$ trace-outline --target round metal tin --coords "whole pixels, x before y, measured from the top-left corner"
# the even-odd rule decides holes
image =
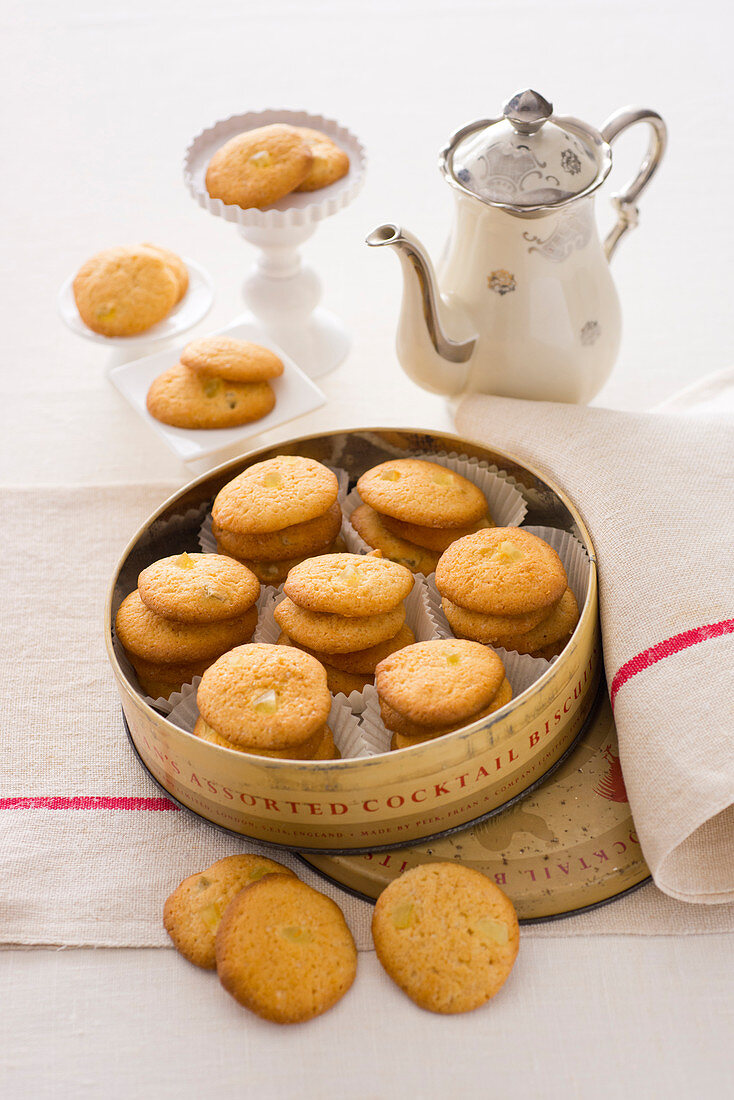
[[[130,735],[144,766],[175,800],[211,822],[250,838],[305,851],[351,852],[395,845],[409,845],[488,816],[535,785],[565,754],[578,735],[592,709],[601,670],[595,554],[583,521],[561,489],[513,457],[450,435],[395,429],[369,429],[337,432],[291,440],[228,462],[176,493],[137,531],[124,553],[111,583],[105,614],[106,643]],[[417,451],[422,453],[459,452],[486,462],[513,476],[527,501],[527,524],[552,526],[571,532],[584,543],[590,558],[589,582],[578,625],[563,653],[534,684],[501,711],[451,734],[409,749],[373,757],[317,762],[273,760],[240,753],[205,742],[171,723],[149,705],[119,665],[112,644],[112,624],[121,600],[135,588],[140,570],[160,557],[184,550],[196,550],[199,527],[218,490],[248,465],[280,453],[302,454],[347,470],[353,482],[365,470],[386,459]]]

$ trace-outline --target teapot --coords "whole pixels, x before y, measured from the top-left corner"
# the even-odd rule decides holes
[[[440,170],[455,194],[454,223],[437,276],[420,240],[393,223],[379,226],[366,239],[368,246],[396,248],[403,269],[404,294],[397,336],[397,353],[404,371],[425,390],[448,395],[479,392],[504,396],[585,404],[602,388],[616,360],[621,336],[620,304],[608,266],[621,238],[639,222],[636,201],[659,165],[666,145],[666,126],[657,111],[627,107],[610,116],[599,131],[574,117],[554,115],[552,104],[531,89],[514,95],[504,106],[502,117],[475,121],[456,132],[440,155]],[[617,211],[616,223],[602,244],[594,221],[594,194],[612,169],[611,145],[621,133],[639,122],[650,126],[650,142],[637,176],[611,200]]]

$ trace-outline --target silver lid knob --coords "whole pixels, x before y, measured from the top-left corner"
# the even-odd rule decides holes
[[[537,92],[529,89],[514,95],[503,107],[503,115],[511,124],[516,132],[524,134],[533,134],[540,130],[553,113],[553,105]]]

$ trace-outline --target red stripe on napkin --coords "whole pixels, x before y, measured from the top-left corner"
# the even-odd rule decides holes
[[[617,692],[628,681],[640,672],[663,659],[701,642],[734,632],[734,618],[695,628],[673,636],[643,651],[624,664],[614,676],[610,692],[610,698],[613,707]]]
[[[123,796],[124,797],[94,796],[80,796],[68,797],[64,796],[38,797],[14,797],[0,798],[0,809],[33,809],[40,808],[56,810],[83,810],[92,809],[138,811],[173,811],[178,812],[180,808],[164,798]]]

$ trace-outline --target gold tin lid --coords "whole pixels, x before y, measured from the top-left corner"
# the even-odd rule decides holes
[[[649,871],[642,856],[620,769],[616,729],[606,690],[601,690],[600,701],[585,734],[565,760],[541,786],[500,813],[476,825],[431,842],[387,852],[342,856],[309,855],[301,857],[313,868],[337,884],[370,900],[376,899],[387,884],[407,869],[423,863],[454,860],[481,871],[499,885],[511,898],[521,921],[545,920],[567,915],[608,902],[649,879]]]

